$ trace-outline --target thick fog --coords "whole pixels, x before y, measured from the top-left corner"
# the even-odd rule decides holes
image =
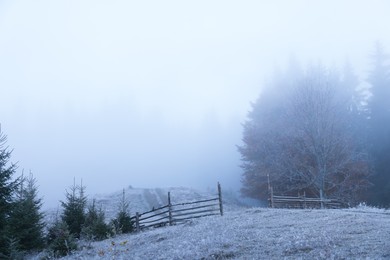
[[[385,1],[89,1],[47,1],[0,1],[0,120],[2,131],[8,135],[8,144],[13,151],[11,160],[19,165],[18,173],[31,170],[36,178],[46,205],[55,206],[64,196],[65,191],[73,182],[74,177],[86,185],[88,194],[112,192],[131,185],[135,187],[185,186],[196,188],[214,188],[219,180],[225,189],[239,190],[240,186],[240,156],[235,145],[241,144],[242,124],[250,107],[250,102],[256,100],[267,78],[279,67],[284,67],[293,56],[303,64],[320,60],[329,66],[338,66],[348,60],[362,79],[369,70],[369,55],[377,40],[390,47],[389,19],[390,1]]]

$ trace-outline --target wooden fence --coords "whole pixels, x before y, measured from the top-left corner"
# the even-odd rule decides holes
[[[273,194],[273,190],[271,187],[270,191],[269,206],[272,208],[310,208],[324,208],[333,209],[344,208],[348,207],[348,205],[338,200],[332,199],[310,198],[306,197],[305,193],[296,197],[292,196],[278,196]]]
[[[135,216],[131,218],[135,225],[137,233],[143,229],[153,227],[160,227],[162,226],[179,224],[186,221],[190,219],[198,218],[208,216],[219,215],[223,216],[223,205],[222,200],[221,187],[218,182],[218,197],[202,200],[197,201],[173,204],[171,202],[171,195],[168,191],[168,204],[164,206],[158,208],[154,208],[149,211],[141,213],[137,212]]]

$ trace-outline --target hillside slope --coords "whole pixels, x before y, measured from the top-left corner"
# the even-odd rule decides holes
[[[296,210],[259,208],[235,210],[228,210],[224,216],[209,217],[195,220],[183,225],[154,229],[135,234],[119,236],[113,239],[88,244],[83,249],[63,259],[298,259],[354,259],[358,258],[383,259],[390,259],[390,211],[361,207],[352,209],[336,210]]]
[[[218,197],[216,187],[215,190],[201,191],[190,188],[182,187],[158,188],[137,188],[129,187],[124,189],[126,201],[129,203],[129,210],[131,215],[134,216],[136,212],[142,213],[161,206],[168,204],[168,192],[171,192],[171,201],[173,204],[178,203],[188,202]],[[110,219],[114,218],[119,208],[119,204],[123,195],[123,190],[119,190],[115,192],[107,194],[99,194],[87,196],[90,203],[95,198],[96,205],[104,210],[107,223]],[[240,208],[242,204],[236,197],[234,193],[230,191],[226,191],[222,190],[223,196],[223,203],[225,208],[232,209]],[[47,222],[52,223],[61,209],[51,209],[46,211]]]

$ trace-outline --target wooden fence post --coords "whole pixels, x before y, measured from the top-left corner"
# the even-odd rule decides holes
[[[273,191],[273,187],[271,187],[270,190],[270,196],[271,208],[274,208],[274,204]]]
[[[322,188],[321,190],[320,188],[320,203],[321,209],[324,209],[323,192]]]
[[[306,197],[305,190],[303,195],[304,201],[304,207],[306,210],[307,205],[306,207]]]
[[[139,214],[140,213],[136,212],[136,232],[140,232],[140,227]]]
[[[221,186],[219,182],[218,183],[218,195],[219,201],[220,213],[222,217],[223,215],[223,206],[222,197]]]
[[[171,199],[170,192],[168,192],[168,206],[169,222],[170,227],[173,223],[172,218],[172,208]]]

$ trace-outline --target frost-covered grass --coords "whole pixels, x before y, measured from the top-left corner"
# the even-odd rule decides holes
[[[83,249],[63,259],[357,259],[390,259],[390,211],[362,206],[356,208],[341,210],[295,210],[258,208],[234,210],[228,210],[223,217],[217,216],[198,219],[182,225],[166,227],[145,231],[138,234],[124,235],[103,241],[85,244]]]

